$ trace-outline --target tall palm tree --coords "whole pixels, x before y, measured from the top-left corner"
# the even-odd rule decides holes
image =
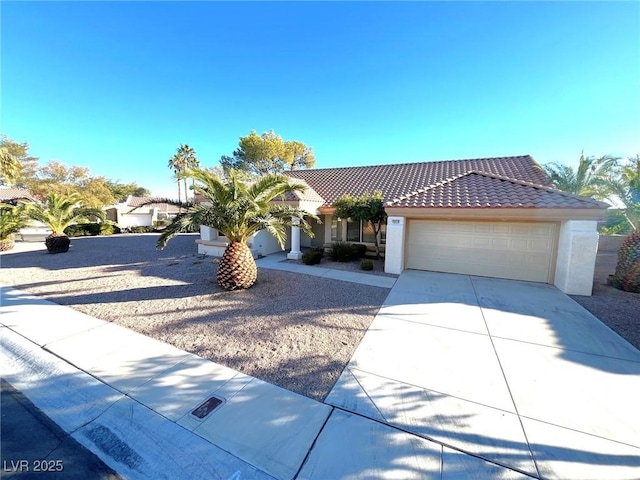
[[[591,157],[585,157],[582,151],[579,161],[577,170],[570,166],[564,165],[557,163],[550,163],[542,166],[543,169],[551,179],[555,187],[563,191],[574,194],[604,199],[607,195],[607,190],[604,186],[604,180],[615,165],[616,158],[607,155],[599,158]]]
[[[288,177],[281,175],[267,175],[252,183],[242,182],[238,174],[231,172],[225,182],[207,170],[199,169],[185,171],[184,176],[194,179],[196,183],[196,191],[205,198],[205,202],[197,204],[193,203],[180,204],[187,210],[177,215],[170,225],[166,227],[157,242],[157,247],[161,249],[165,247],[168,241],[180,232],[192,231],[202,225],[213,228],[224,234],[229,242],[220,261],[217,273],[217,282],[223,289],[230,290],[249,288],[254,284],[257,278],[257,267],[246,242],[257,232],[265,229],[275,237],[283,248],[286,235],[286,227],[292,226],[295,218],[304,232],[313,237],[312,230],[304,216],[316,217],[289,205],[269,203],[275,198],[294,191],[301,192],[306,188],[302,185],[289,183]],[[181,202],[167,201],[175,205]]]
[[[104,221],[104,213],[101,209],[84,207],[81,202],[81,198],[76,192],[68,195],[59,195],[55,193],[51,193],[43,204],[30,203],[25,206],[26,214],[32,219],[43,223],[49,227],[53,232],[45,238],[45,244],[49,253],[61,253],[69,251],[70,239],[64,232],[67,227],[73,224],[82,223],[88,223],[92,217],[96,217]]]
[[[187,169],[196,168],[199,166],[199,162],[196,157],[195,150],[186,144],[181,144],[176,151],[173,157],[169,160],[168,164],[169,168],[173,169],[175,174],[178,185],[178,200],[181,201],[181,188],[180,181],[183,181],[185,197],[185,201],[188,201],[187,186],[187,179],[182,175]]]

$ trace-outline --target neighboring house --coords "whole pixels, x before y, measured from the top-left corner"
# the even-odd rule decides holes
[[[153,226],[155,221],[167,220],[171,220],[177,215],[179,211],[178,207],[164,203],[154,203],[147,205],[143,205],[154,198],[150,197],[141,197],[129,196],[125,201],[115,205],[104,207],[107,220],[117,223],[120,228],[128,228],[138,226]]]
[[[0,187],[0,203],[7,203],[12,205],[16,205],[20,201],[35,202],[36,200],[33,196],[29,190],[20,188],[4,187]]]
[[[284,201],[320,216],[323,224],[313,224],[315,238],[311,239],[294,226],[287,240],[288,258],[301,258],[300,247],[344,241],[374,245],[371,226],[334,217],[333,202],[346,193],[356,196],[381,190],[389,219],[379,238],[385,252],[385,272],[398,274],[407,269],[427,270],[549,283],[570,294],[591,295],[598,240],[597,221],[602,220],[608,204],[588,198],[562,192],[550,186],[550,179],[530,156],[509,157],[291,171],[286,174],[310,187],[303,195],[287,195]],[[224,248],[224,239],[211,229],[203,228],[199,248],[200,253],[219,254]],[[281,249],[267,232],[259,232],[249,244],[255,254],[269,254]],[[217,242],[222,249],[217,252],[205,248]]]
[[[29,227],[21,228],[17,236],[21,241],[30,242],[37,242],[44,241],[46,237],[52,233],[52,230],[47,226],[40,222],[31,220]],[[0,203],[16,205],[20,202],[37,202],[36,199],[29,190],[20,188],[4,187],[0,187]]]

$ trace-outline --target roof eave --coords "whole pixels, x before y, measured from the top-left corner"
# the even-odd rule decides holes
[[[387,206],[385,209],[388,215],[413,218],[427,218],[456,220],[461,219],[518,221],[564,221],[571,220],[600,221],[604,219],[606,208],[546,208],[530,207],[526,208],[510,207],[463,208],[457,207],[399,207]]]

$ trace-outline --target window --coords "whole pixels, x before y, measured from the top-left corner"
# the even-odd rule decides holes
[[[375,243],[375,238],[374,229],[372,223],[368,221],[362,223],[362,232],[361,241],[364,243]]]
[[[387,227],[386,223],[384,223],[381,225],[380,234],[380,243],[381,245],[385,245],[386,243],[386,233]]]
[[[373,224],[368,221],[364,222],[360,221],[347,220],[347,241],[350,242],[366,243],[375,244],[375,238]],[[386,225],[383,225],[381,231],[381,244],[384,244],[386,240]],[[332,234],[332,241],[335,241],[333,237],[333,231]]]
[[[347,222],[347,242],[361,242],[360,237],[361,233],[360,222],[349,219]]]
[[[341,241],[342,239],[342,220],[340,219],[332,218],[331,225],[331,241],[334,242]]]

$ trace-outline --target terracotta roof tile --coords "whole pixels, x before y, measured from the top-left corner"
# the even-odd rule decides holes
[[[324,203],[325,201],[304,179],[298,178],[296,176],[295,180],[290,178],[291,182],[290,183],[300,184],[305,185],[306,189],[303,193],[297,192],[289,192],[285,193],[284,197],[284,201],[307,201]],[[283,199],[276,198],[274,201],[278,201]]]
[[[389,206],[400,207],[461,208],[607,208],[608,204],[588,198],[566,193],[553,188],[524,181],[519,181],[482,172],[470,172],[394,199],[388,203]]]
[[[381,191],[386,204],[400,207],[479,208],[608,208],[607,204],[587,198],[561,192],[553,187],[549,178],[530,155],[520,156],[370,166],[301,170],[286,172],[289,176],[305,181],[325,202],[324,206],[331,206],[333,202],[344,194],[359,195]]]
[[[304,180],[325,200],[325,205],[330,206],[337,199],[345,193],[360,195],[378,190],[382,191],[384,200],[388,202],[473,171],[484,172],[494,175],[544,186],[550,186],[550,179],[529,155],[524,156],[489,158],[369,166],[288,171],[287,175]]]
[[[141,207],[143,206],[150,209],[153,208],[157,209],[162,212],[169,213],[176,213],[180,210],[178,207],[161,201],[153,197],[140,197],[130,196],[126,202],[127,207]],[[158,200],[157,202],[145,205],[143,203],[154,200]]]
[[[12,200],[26,199],[30,200],[35,201],[34,197],[29,190],[20,188],[4,187],[0,187],[0,201],[4,202]]]

